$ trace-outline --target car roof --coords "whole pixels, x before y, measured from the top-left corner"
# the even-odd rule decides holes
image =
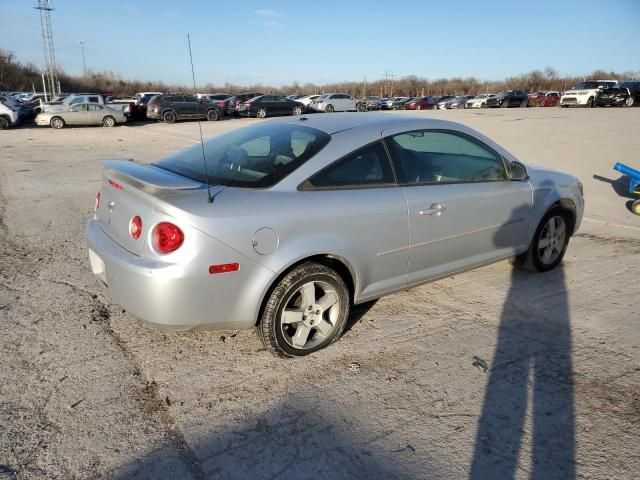
[[[288,117],[276,120],[292,124],[301,124],[307,127],[315,128],[323,131],[329,134],[333,134],[347,130],[358,128],[374,127],[381,130],[401,126],[405,124],[415,124],[417,120],[416,116],[400,115],[386,115],[375,112],[369,113],[351,112],[353,113],[342,113],[334,115],[304,115],[296,117]],[[420,123],[424,125],[424,128],[441,128],[446,129],[451,127],[455,123],[444,120],[421,118]]]

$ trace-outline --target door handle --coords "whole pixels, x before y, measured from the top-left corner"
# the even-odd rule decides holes
[[[423,210],[419,211],[420,216],[440,216],[445,210],[446,212],[446,206],[438,203],[434,204],[432,204],[430,208]]]

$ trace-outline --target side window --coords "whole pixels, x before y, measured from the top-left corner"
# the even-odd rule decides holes
[[[404,178],[407,184],[427,184],[473,182],[501,181],[508,178],[500,155],[478,141],[461,134],[445,131],[431,131],[427,130],[402,133],[389,138],[388,144],[400,172],[404,173]]]
[[[90,96],[88,100],[89,103],[99,103],[99,98],[94,96]]]
[[[307,181],[312,187],[328,188],[338,188],[386,185],[396,183],[384,147],[379,141],[352,153],[321,171]]]
[[[85,105],[83,104],[79,104],[81,105],[76,105],[71,108],[70,111],[75,112],[80,112],[85,111]]]
[[[197,98],[194,96],[184,96],[182,101],[187,102],[197,102]]]
[[[101,111],[103,107],[101,106],[103,105],[95,104],[91,104],[89,105],[88,106],[88,110],[91,111]]]
[[[83,102],[83,97],[75,97],[70,103],[70,105],[73,105],[78,104]]]

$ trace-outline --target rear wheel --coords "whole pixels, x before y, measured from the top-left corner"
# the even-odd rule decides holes
[[[639,215],[640,215],[640,200],[637,200],[633,202],[631,206],[631,210],[634,214]]]
[[[325,111],[327,113],[332,113],[334,112],[334,108],[332,104],[331,106],[330,104],[326,106]]]
[[[528,104],[528,101],[527,100],[523,100],[520,105],[521,108],[526,108]]]
[[[356,106],[356,111],[360,112],[364,112],[368,110],[367,109],[366,104],[361,103]]]
[[[590,97],[587,102],[587,104],[586,106],[590,108],[594,108],[596,105],[595,106],[595,101],[594,97]]]
[[[105,118],[104,116],[103,123],[102,121],[104,127],[113,127],[116,125],[116,121],[114,117],[110,116],[106,116]]]
[[[266,347],[276,355],[284,357],[304,356],[326,347],[339,338],[344,330],[349,313],[350,299],[348,288],[340,276],[333,270],[323,265],[313,262],[306,262],[294,268],[281,279],[269,297],[257,328],[259,336]]]
[[[534,235],[529,248],[527,252],[519,256],[516,260],[517,265],[527,270],[537,272],[545,272],[553,269],[562,261],[568,245],[573,221],[570,214],[565,210],[559,207],[554,207],[548,211],[540,223]]]
[[[421,110],[422,107],[419,105],[417,105],[416,108],[416,110]]]
[[[624,104],[626,108],[627,107],[631,107],[634,105],[635,101],[635,97],[631,96],[628,96],[625,100]]]
[[[50,122],[51,127],[56,129],[60,129],[64,127],[65,123],[63,119],[59,117],[53,117]]]
[[[0,130],[8,129],[10,126],[10,121],[5,117],[0,117]]]
[[[292,114],[295,116],[301,115],[302,113],[302,107],[300,106],[295,106],[292,111]]]
[[[177,119],[176,114],[172,111],[168,111],[164,113],[163,117],[163,121],[166,123],[170,124],[175,123],[176,119]]]
[[[266,109],[262,108],[261,108],[257,110],[256,115],[257,118],[265,118],[267,117],[267,113]]]
[[[207,111],[207,113],[206,117],[208,121],[217,121],[220,119],[220,115],[218,111],[215,109],[211,109]]]

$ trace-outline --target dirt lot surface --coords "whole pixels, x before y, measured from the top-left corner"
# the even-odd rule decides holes
[[[542,275],[514,272],[507,261],[355,307],[350,330],[334,346],[304,359],[286,360],[272,358],[252,331],[171,333],[149,327],[111,303],[90,272],[82,224],[91,217],[103,159],[132,158],[145,163],[190,145],[199,138],[197,123],[131,125],[117,128],[20,128],[0,133],[0,478],[291,479],[348,478],[415,479],[635,479],[640,471],[640,219],[629,212],[613,162],[622,160],[640,168],[640,109],[531,109],[417,112],[410,115],[446,118],[466,123],[496,140],[526,163],[535,163],[577,174],[584,183],[587,206],[581,230],[571,241],[563,267]],[[248,124],[254,120],[230,120],[203,124],[206,137]]]

